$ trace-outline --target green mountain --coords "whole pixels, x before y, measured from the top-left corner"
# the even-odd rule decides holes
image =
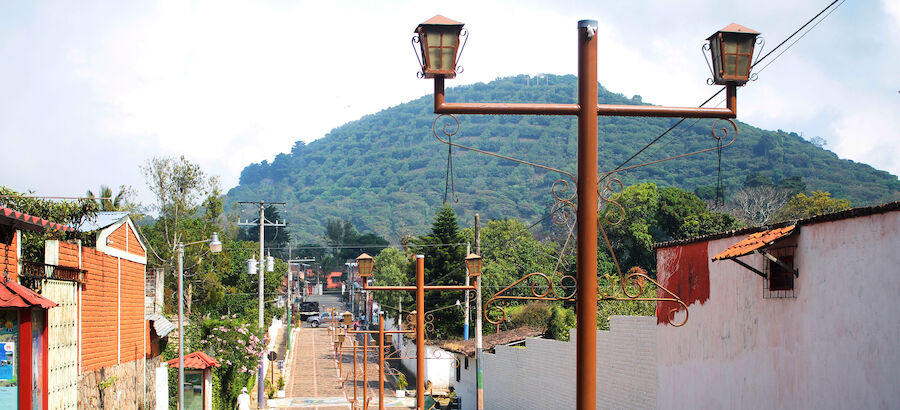
[[[476,211],[484,218],[518,218],[530,223],[550,224],[549,211],[554,202],[551,186],[560,174],[454,147],[448,163],[448,146],[436,140],[432,134],[432,97],[428,95],[340,126],[321,139],[306,144],[297,141],[290,153],[279,153],[272,162],[252,163],[242,171],[239,184],[228,192],[227,201],[286,201],[285,216],[294,237],[304,242],[319,242],[328,219],[348,219],[362,232],[372,231],[397,244],[402,234],[425,234],[446,195],[464,224],[470,224]],[[741,189],[748,174],[758,173],[776,182],[786,178],[800,176],[810,190],[826,190],[838,198],[848,198],[857,206],[900,199],[900,180],[895,176],[865,164],[844,160],[793,133],[763,130],[740,122],[737,140],[722,151],[721,174],[727,190]],[[575,173],[577,141],[575,117],[547,116],[497,116],[463,115],[454,142]],[[504,78],[495,81],[451,88],[447,92],[447,102],[510,102],[573,103],[576,99],[576,80],[574,76],[550,76],[538,86],[523,76]],[[600,170],[612,170],[678,120],[664,119],[607,117],[599,119]],[[673,186],[692,191],[697,187],[715,185],[719,170],[717,153],[713,151],[619,173],[622,183],[654,182],[661,186]],[[687,120],[628,164],[637,164],[717,146],[710,133],[712,120]],[[639,96],[630,99],[600,87],[599,102],[610,104],[642,104]]]

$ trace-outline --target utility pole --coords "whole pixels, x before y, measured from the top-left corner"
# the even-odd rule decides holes
[[[241,201],[240,204],[258,204],[259,208],[259,218],[258,222],[259,228],[259,251],[258,282],[258,292],[259,296],[258,305],[259,312],[258,317],[259,328],[264,332],[266,331],[264,320],[264,283],[265,265],[263,262],[264,258],[264,232],[266,226],[279,227],[284,227],[286,223],[277,221],[273,222],[267,221],[264,214],[266,202],[262,201],[256,202],[247,202]],[[264,384],[263,363],[261,359],[258,369],[257,377],[258,385],[258,406],[260,409],[264,408],[265,393]],[[237,224],[240,226],[250,226],[255,225],[248,220]],[[285,202],[272,202],[268,205],[285,205]]]
[[[465,312],[463,334],[463,340],[469,340],[470,310],[470,291],[466,289],[465,294]],[[466,287],[470,285],[470,279],[467,271],[465,282]],[[471,245],[467,244],[466,256],[471,253]]]

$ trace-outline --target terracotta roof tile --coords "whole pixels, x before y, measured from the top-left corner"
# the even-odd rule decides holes
[[[33,231],[42,231],[45,229],[59,230],[65,232],[73,232],[74,229],[66,225],[55,223],[39,217],[30,215],[8,208],[0,206],[0,224],[8,225],[18,229]]]
[[[34,307],[51,308],[57,306],[56,303],[44,297],[30,289],[14,281],[4,279],[0,279],[0,307],[21,307],[19,308]]]
[[[196,351],[184,356],[184,367],[192,369],[205,369],[211,367],[220,367],[220,363],[210,356],[201,351]],[[167,364],[171,367],[178,367],[178,357],[168,361]]]
[[[755,233],[750,235],[746,238],[731,246],[719,254],[712,258],[713,261],[733,258],[743,256],[749,254],[758,249],[771,244],[775,241],[783,237],[788,236],[795,232],[795,224],[789,226]]]

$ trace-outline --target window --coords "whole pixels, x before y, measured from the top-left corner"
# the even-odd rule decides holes
[[[790,246],[788,247],[775,248],[766,250],[767,253],[777,259],[782,265],[766,258],[766,273],[767,277],[764,297],[769,298],[791,298],[795,297],[794,288],[794,282],[796,277],[794,271],[794,253],[797,246]]]

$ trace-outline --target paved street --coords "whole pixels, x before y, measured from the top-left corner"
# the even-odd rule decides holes
[[[301,328],[295,327],[293,333],[292,351],[287,359],[290,365],[286,389],[287,398],[268,400],[268,406],[273,408],[349,409],[354,396],[352,355],[345,354],[341,366],[345,380],[341,378],[338,372],[338,363],[334,356],[332,341],[327,327],[312,328],[305,326]],[[369,408],[377,408],[378,384],[378,373],[377,358],[370,357],[367,365]],[[386,383],[386,390],[391,393],[386,401],[386,408],[410,408],[414,403],[409,399],[393,399],[393,385]],[[357,375],[360,380],[356,385],[356,397],[359,401],[357,408],[361,408],[363,394],[362,389],[362,353],[357,358]],[[322,310],[333,305],[339,306],[337,297],[325,295],[309,299],[319,301]]]

